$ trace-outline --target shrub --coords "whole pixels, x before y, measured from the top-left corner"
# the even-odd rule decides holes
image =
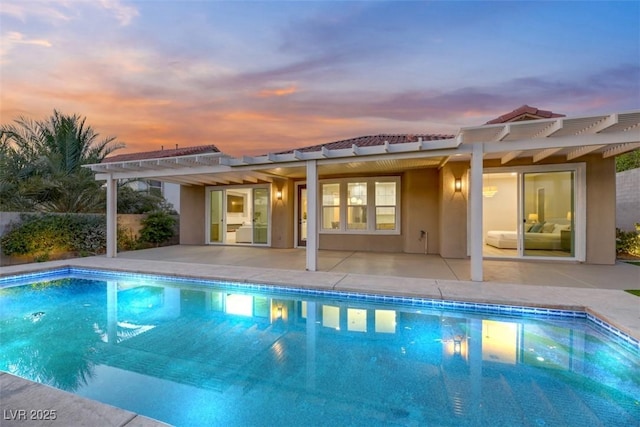
[[[106,217],[97,215],[68,215],[71,219],[69,226],[69,250],[78,252],[81,256],[94,255],[103,252],[106,246]]]
[[[21,215],[21,223],[10,224],[10,231],[1,239],[3,254],[8,255],[32,255],[36,261],[48,261],[52,252],[76,252],[83,256],[103,252],[106,245],[106,226],[104,217],[97,215],[49,214],[35,215],[31,214]]]
[[[138,237],[130,228],[118,226],[117,233],[118,251],[126,251],[140,249],[141,247]]]
[[[624,253],[629,254],[640,256],[640,223],[635,223],[635,231],[624,231],[620,229],[616,228],[616,249],[617,253],[622,254]]]
[[[60,232],[60,226],[63,221],[60,220],[59,216],[51,214],[46,214],[42,215],[25,215],[21,216],[22,223],[14,223],[10,225],[10,231],[2,239],[2,248],[5,255],[32,255],[38,260],[46,260],[51,252],[61,247],[67,247],[68,243],[66,240],[67,234]]]
[[[143,242],[147,242],[155,245],[156,247],[173,237],[176,219],[167,212],[163,211],[156,211],[149,214],[145,219],[141,221],[142,227],[140,231],[140,240]]]

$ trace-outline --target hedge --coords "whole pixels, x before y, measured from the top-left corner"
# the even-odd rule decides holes
[[[106,219],[104,215],[95,214],[21,214],[21,221],[9,224],[9,231],[0,240],[3,253],[8,256],[33,256],[35,261],[44,261],[49,260],[52,254],[69,252],[84,256],[100,254],[105,252],[106,244]],[[131,230],[118,227],[118,236],[119,250],[129,250],[161,245],[173,237],[176,220],[173,216],[163,211],[151,212],[142,222],[143,226],[140,231],[140,237],[133,234]]]

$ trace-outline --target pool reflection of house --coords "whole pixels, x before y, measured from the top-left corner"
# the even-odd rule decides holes
[[[380,135],[356,138],[262,156],[234,158],[218,152],[151,158],[147,154],[115,156],[91,167],[97,179],[108,181],[108,256],[116,256],[115,182],[123,178],[144,178],[181,184],[180,244],[237,244],[266,246],[276,248],[307,247],[307,270],[317,270],[317,249],[371,251],[438,254],[447,258],[471,258],[471,280],[482,281],[482,259],[488,257],[523,259],[567,260],[596,264],[615,263],[615,156],[640,148],[640,111],[584,117],[569,117],[524,106],[482,126],[463,128],[455,135]]]
[[[586,339],[585,326],[569,322],[552,327],[524,318],[492,320],[476,315],[411,307],[395,309],[363,303],[297,299],[275,294],[251,295],[232,289],[207,289],[142,286],[124,281],[108,281],[108,328],[113,331],[125,329],[138,332],[103,336],[103,343],[91,357],[101,373],[122,369],[143,375],[150,390],[162,390],[165,380],[233,396],[237,387],[245,387],[242,395],[256,393],[265,396],[273,386],[281,393],[297,393],[302,389],[310,396],[357,406],[365,402],[385,402],[391,406],[395,394],[410,391],[411,401],[402,403],[420,408],[437,407],[450,425],[452,417],[459,420],[487,419],[508,407],[507,415],[537,410],[545,405],[558,414],[568,402],[590,415],[590,396],[576,394],[558,381],[554,396],[538,388],[536,382],[545,376],[544,371],[563,371],[569,376],[579,378],[599,375],[598,357],[588,358],[600,351],[598,340]],[[522,364],[538,371],[532,376],[522,375]],[[182,336],[179,342],[167,337]]]

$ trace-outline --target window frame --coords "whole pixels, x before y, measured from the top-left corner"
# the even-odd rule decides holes
[[[401,235],[401,176],[373,176],[371,177],[356,177],[333,179],[319,180],[320,191],[318,197],[319,213],[319,234],[341,234],[374,235]],[[396,184],[395,201],[395,226],[393,229],[381,230],[376,229],[377,218],[376,217],[376,206],[375,187],[376,182],[392,182]],[[349,229],[347,224],[349,203],[348,198],[348,183],[366,183],[367,201],[366,206],[367,224],[367,228],[363,229]],[[324,220],[324,213],[322,196],[323,194],[323,184],[339,184],[340,203],[338,204],[340,223],[338,228],[323,228]],[[392,205],[379,205],[385,207]]]

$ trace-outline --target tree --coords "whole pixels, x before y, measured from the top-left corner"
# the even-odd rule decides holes
[[[0,126],[0,210],[44,211],[49,212],[96,212],[104,210],[104,198],[99,196],[102,191],[100,182],[95,181],[93,173],[81,165],[99,163],[107,156],[125,145],[115,142],[115,137],[99,138],[99,134],[86,124],[86,118],[75,115],[69,116],[54,110],[53,115],[46,120],[36,121],[23,117],[18,118],[14,123]]]
[[[640,168],[640,150],[636,150],[629,152],[616,157],[616,172],[620,172],[636,168]]]

